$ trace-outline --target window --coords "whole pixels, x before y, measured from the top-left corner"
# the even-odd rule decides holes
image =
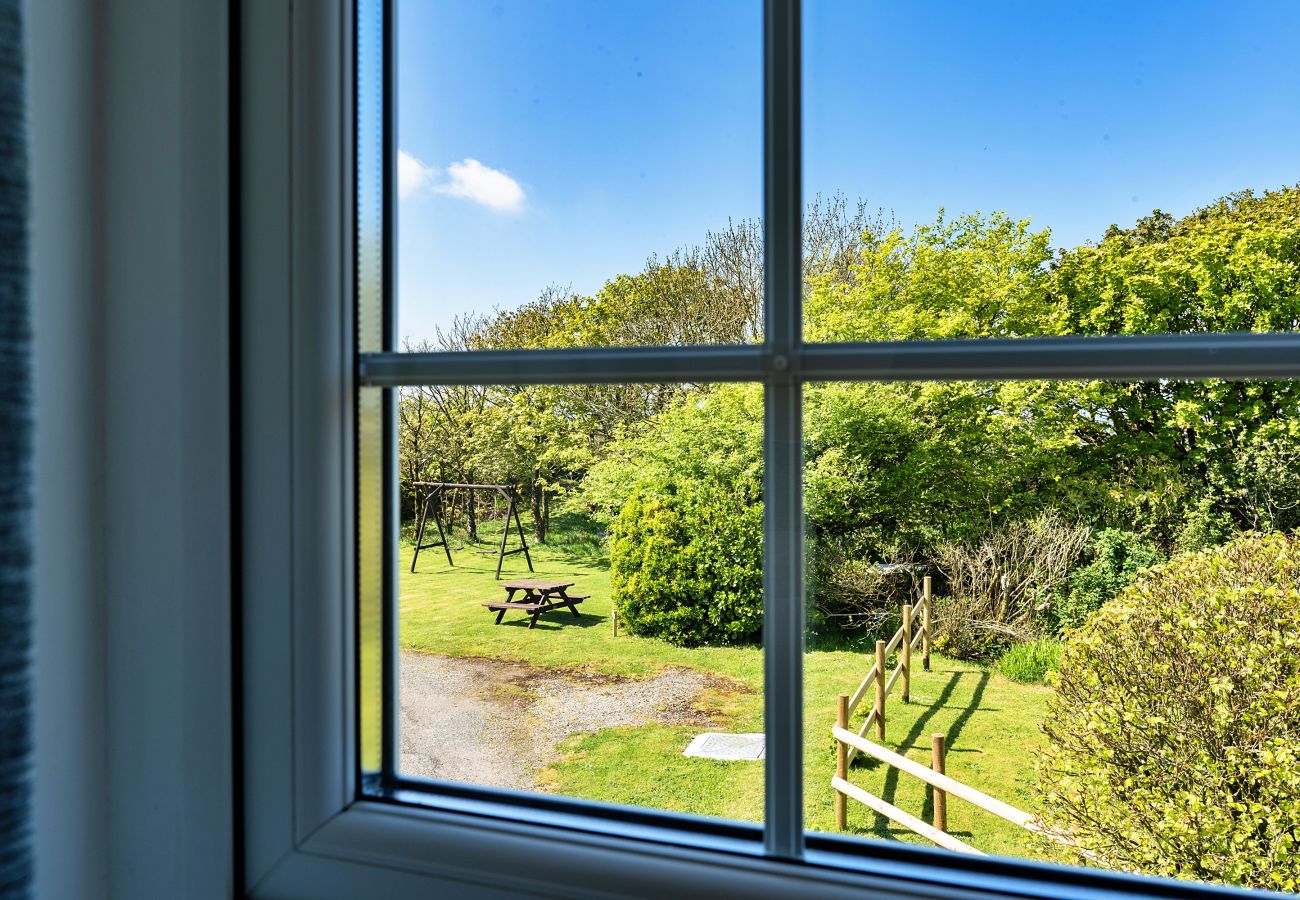
[[[754,53],[754,84],[761,84],[761,330],[739,328],[729,345],[678,334],[656,346],[602,346],[599,337],[568,346],[403,350],[396,330],[397,186],[432,178],[432,167],[447,168],[447,197],[483,189],[489,206],[512,207],[526,189],[503,167],[459,151],[442,160],[405,159],[396,141],[393,3],[359,0],[356,10],[327,6],[250,14],[245,36],[250,55],[272,72],[273,47],[291,46],[290,76],[261,82],[252,113],[292,109],[284,126],[295,138],[248,163],[253,175],[288,160],[295,182],[267,181],[260,201],[294,223],[279,282],[290,290],[292,315],[265,311],[250,341],[294,348],[287,364],[270,349],[249,352],[249,365],[266,377],[267,395],[252,402],[269,434],[285,434],[289,458],[257,458],[248,465],[252,482],[293,473],[284,504],[252,530],[272,537],[277,521],[292,534],[288,564],[252,555],[275,584],[257,589],[269,602],[249,606],[244,641],[258,668],[244,677],[254,690],[246,730],[256,747],[247,769],[250,880],[269,894],[288,885],[291,872],[324,894],[376,889],[398,896],[440,878],[489,890],[665,893],[674,884],[721,885],[773,896],[857,890],[866,884],[898,896],[980,890],[1059,896],[1068,884],[1098,893],[1194,894],[1209,888],[996,860],[971,860],[931,850],[806,833],[806,776],[805,627],[804,447],[811,396],[836,383],[1053,380],[1285,379],[1295,376],[1300,340],[1283,333],[1039,337],[820,343],[804,341],[802,26],[806,12],[798,2],[767,1],[761,8],[761,53]],[[406,776],[399,739],[399,562],[397,448],[397,388],[671,385],[748,384],[761,397],[762,665],[761,726],[765,736],[761,826]],[[309,102],[324,84],[355,86],[334,103]],[[356,223],[355,238],[331,249],[338,266],[320,267],[321,251]],[[294,187],[349,184],[355,172],[355,196]],[[337,155],[320,149],[342,135]]]

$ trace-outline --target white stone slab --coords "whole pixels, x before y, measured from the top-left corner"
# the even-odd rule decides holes
[[[765,737],[763,733],[748,734],[704,733],[695,737],[684,752],[684,756],[726,760],[755,760],[765,758]]]

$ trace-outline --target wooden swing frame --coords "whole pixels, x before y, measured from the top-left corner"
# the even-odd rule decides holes
[[[507,511],[497,558],[496,579],[500,579],[505,556],[524,553],[530,573],[535,571],[532,563],[526,538],[519,516],[516,490],[513,485],[478,484],[416,481],[412,486],[427,490],[418,521],[415,538],[415,548],[409,570],[414,573],[420,551],[442,546],[449,565],[455,566],[443,519],[441,495],[446,491],[461,489],[469,491],[472,500],[474,490],[492,490],[507,500]],[[431,512],[438,534],[438,540],[425,543],[424,539]],[[519,538],[519,546],[510,550],[506,550],[512,518]]]

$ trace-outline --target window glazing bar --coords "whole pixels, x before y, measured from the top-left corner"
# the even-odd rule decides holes
[[[1012,380],[1029,379],[1144,380],[1221,378],[1226,379],[1280,379],[1300,376],[1300,333],[1223,333],[1197,334],[1052,337],[1015,339],[955,340],[859,344],[807,344],[800,350],[798,365],[805,380]]]
[[[761,345],[715,347],[670,346],[420,353],[362,354],[358,365],[361,384],[387,387],[424,384],[480,384],[503,385],[581,383],[632,383],[761,380],[766,368],[767,353]]]
[[[976,339],[875,343],[803,344],[780,354],[767,346],[602,348],[432,353],[364,353],[360,359],[360,384],[381,387],[424,384],[621,383],[671,381],[753,381],[787,372],[808,380],[954,380],[1085,379],[1144,380],[1183,378],[1267,379],[1300,377],[1300,333],[1199,334]]]
[[[765,844],[768,855],[783,858],[801,858],[803,851],[803,688],[804,616],[802,492],[802,429],[801,384],[792,379],[778,379],[765,384],[764,460],[763,629],[765,681],[764,686],[765,778]]]
[[[764,470],[764,541],[763,564],[764,614],[765,850],[771,857],[800,859],[804,849],[803,790],[803,650],[804,646],[801,385],[793,362],[802,334],[801,66],[801,6],[799,0],[764,0],[764,308],[767,381],[765,388]]]

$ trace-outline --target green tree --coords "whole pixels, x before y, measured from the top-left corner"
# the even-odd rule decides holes
[[[1215,331],[1291,331],[1300,326],[1300,189],[1289,188],[1256,196],[1249,192],[1232,195],[1178,221],[1158,211],[1129,230],[1112,227],[1098,245],[1080,247],[1059,256],[1048,279],[1053,333],[1120,334]],[[1256,526],[1255,510],[1233,484],[1241,481],[1237,463],[1262,433],[1296,420],[1300,407],[1300,385],[1290,382],[1164,381],[1139,383],[1092,383],[1080,393],[1079,405],[1099,427],[1091,448],[1096,470],[1113,472],[1151,497],[1184,495],[1190,505],[1198,502],[1208,486],[1217,488],[1213,503],[1243,527]],[[1167,523],[1163,539],[1171,540]]]
[[[812,277],[806,302],[806,335],[809,341],[907,340],[924,338],[1009,337],[1049,333],[1050,319],[1044,275],[1050,257],[1050,232],[1032,230],[1028,220],[1014,220],[1004,213],[963,215],[950,219],[941,210],[936,222],[917,226],[909,235],[896,228],[883,233],[865,232],[847,279],[823,275]]]

